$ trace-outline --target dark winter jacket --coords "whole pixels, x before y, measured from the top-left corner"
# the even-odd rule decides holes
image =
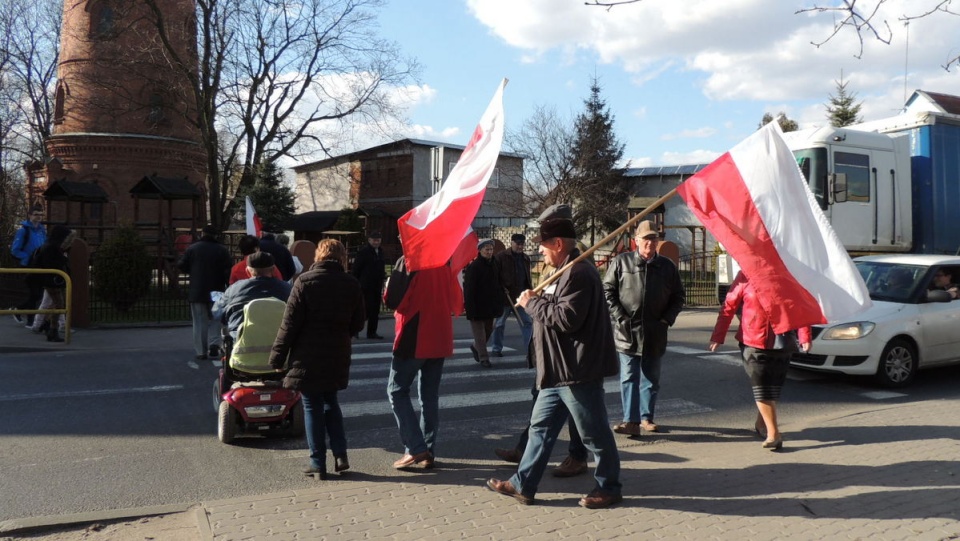
[[[61,270],[69,274],[69,260],[65,253],[76,233],[64,226],[57,224],[52,230],[46,241],[38,250],[31,264],[33,268]],[[66,287],[66,283],[62,276],[51,274],[38,275],[39,285],[45,288],[61,289]]]
[[[532,359],[537,370],[537,387],[541,389],[594,381],[618,374],[619,364],[614,345],[609,312],[605,301],[600,277],[595,267],[587,261],[582,261],[573,266],[538,296],[530,299],[526,306],[526,310],[533,320],[533,335],[530,347]],[[567,260],[571,260],[579,255],[579,250],[574,250]]]
[[[522,291],[532,288],[531,265],[531,258],[524,253],[514,253],[510,247],[493,256],[502,288],[506,288],[507,291],[500,294],[502,306],[512,306]],[[518,275],[518,266],[520,271]]]
[[[381,295],[385,278],[385,266],[386,262],[383,255],[383,248],[374,249],[371,245],[367,244],[357,252],[351,274],[359,280],[365,295],[374,294],[378,297]]]
[[[244,316],[244,307],[253,300],[264,298],[275,298],[287,302],[291,289],[291,284],[271,276],[246,279],[239,281],[228,287],[224,293],[213,307],[213,314],[227,324],[228,331],[232,333],[238,331],[243,322]]]
[[[497,270],[492,258],[488,260],[479,255],[464,269],[463,280],[463,289],[465,310],[467,319],[472,320],[481,320],[494,319],[502,315],[504,303],[500,300],[505,296],[498,278]]]
[[[38,224],[35,228],[30,220],[24,220],[15,234],[14,239],[11,245],[11,254],[17,259],[21,266],[25,267],[29,266],[31,255],[46,242],[46,230],[42,224]]]
[[[298,278],[291,292],[280,328],[270,356],[270,364],[275,368],[289,367],[283,387],[310,392],[326,392],[344,389],[348,386],[352,347],[352,336],[362,329],[366,321],[364,301],[359,282],[345,271],[339,263],[334,261],[318,261]]]
[[[656,254],[649,262],[645,262],[635,250],[617,256],[609,266],[603,281],[603,287],[613,322],[615,343],[618,351],[626,353],[662,357],[666,350],[668,328],[673,325],[685,302],[685,291],[678,270],[670,259]]]
[[[190,276],[188,299],[190,303],[211,303],[210,295],[211,291],[225,291],[228,281],[230,271],[233,264],[228,249],[211,236],[203,236],[200,240],[189,246],[181,258],[178,264],[179,269]]]

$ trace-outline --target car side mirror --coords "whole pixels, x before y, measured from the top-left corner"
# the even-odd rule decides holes
[[[835,173],[828,175],[828,186],[830,186],[831,192],[833,195],[833,202],[838,203],[842,203],[847,201],[847,175],[844,173]]]
[[[942,290],[928,290],[926,293],[926,302],[949,302],[953,300],[951,295],[949,292]]]

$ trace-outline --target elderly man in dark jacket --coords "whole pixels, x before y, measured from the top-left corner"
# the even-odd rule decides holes
[[[368,237],[368,244],[357,252],[351,272],[360,282],[365,299],[365,309],[367,316],[366,335],[368,339],[384,339],[377,333],[378,327],[382,294],[385,277],[385,261],[383,249],[381,248],[382,236],[380,232],[371,232]]]
[[[359,282],[345,271],[346,250],[338,240],[324,239],[317,246],[314,264],[298,278],[289,297],[283,319],[270,356],[270,365],[279,371],[289,368],[283,383],[284,387],[300,391],[304,405],[306,436],[310,454],[310,465],[303,474],[326,478],[326,438],[329,437],[330,448],[335,459],[335,472],[349,470],[346,438],[342,414],[336,393],[348,386],[352,347],[352,335],[361,329],[365,319],[364,304]]]
[[[220,335],[220,326],[218,321],[212,319],[212,311],[213,301],[210,295],[213,291],[224,291],[227,285],[231,268],[233,263],[227,248],[216,240],[217,230],[210,225],[203,227],[201,238],[186,249],[178,264],[179,270],[189,275],[190,281],[188,299],[190,304],[193,327],[194,346],[197,359],[204,359],[208,356],[216,358],[219,353]]]
[[[244,258],[246,267],[245,272],[249,274],[251,278],[238,281],[227,288],[223,295],[218,299],[213,308],[213,315],[227,325],[228,331],[235,339],[244,319],[244,308],[251,301],[263,298],[274,298],[286,302],[291,290],[291,285],[274,277],[276,270],[273,257],[268,252],[255,252]]]
[[[671,260],[657,254],[659,235],[651,221],[641,221],[634,236],[638,250],[618,255],[608,268],[603,285],[614,326],[614,336],[620,360],[621,391],[623,407],[623,422],[614,427],[614,431],[621,434],[640,435],[642,430],[656,432],[659,428],[654,422],[655,406],[659,389],[661,360],[666,350],[668,328],[673,325],[685,302],[685,292],[679,272]]]
[[[596,486],[579,504],[588,508],[604,508],[622,501],[619,457],[614,437],[608,423],[604,398],[603,378],[616,374],[617,366],[610,319],[599,274],[589,262],[579,261],[537,296],[532,290],[523,291],[519,300],[535,322],[530,348],[536,367],[539,392],[531,415],[529,440],[516,473],[508,482],[490,478],[486,484],[494,491],[513,497],[523,504],[532,504],[556,439],[568,417],[568,410],[588,449],[594,454]],[[577,257],[576,236],[572,221],[558,218],[542,222],[538,240],[545,262],[559,269]]]
[[[524,346],[528,345],[532,336],[532,320],[525,310],[519,307],[514,308],[514,304],[522,291],[533,287],[531,272],[531,258],[524,253],[525,236],[521,234],[513,234],[511,238],[511,243],[509,248],[498,253],[494,258],[502,291],[499,295],[502,305],[501,312],[495,321],[491,341],[491,350],[495,356],[502,357],[503,341],[504,333],[507,320],[516,317],[520,326]]]
[[[501,289],[493,260],[494,240],[485,239],[478,242],[478,255],[465,269],[463,275],[463,288],[466,316],[469,321],[474,340],[470,347],[475,361],[487,368],[491,367],[490,358],[486,343],[492,331],[494,319],[502,312],[502,304],[499,300]]]

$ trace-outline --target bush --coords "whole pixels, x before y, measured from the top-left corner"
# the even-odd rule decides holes
[[[92,270],[92,275],[95,293],[103,300],[112,304],[118,311],[125,312],[149,291],[152,276],[153,260],[149,255],[146,246],[135,229],[129,226],[120,226],[111,238],[104,242],[94,254]]]

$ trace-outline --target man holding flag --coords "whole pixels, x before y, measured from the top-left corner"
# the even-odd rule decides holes
[[[471,234],[470,226],[482,202],[486,186],[498,159],[503,136],[503,118],[502,95],[506,79],[499,87],[456,165],[438,192],[398,220],[403,254],[390,277],[384,297],[386,305],[395,310],[395,340],[387,391],[405,450],[404,455],[392,465],[398,469],[428,469],[434,467],[439,415],[439,389],[444,360],[453,353],[452,315],[462,313],[463,297],[456,276],[469,261],[457,261],[457,249]],[[410,387],[419,378],[420,419],[411,405]]]

